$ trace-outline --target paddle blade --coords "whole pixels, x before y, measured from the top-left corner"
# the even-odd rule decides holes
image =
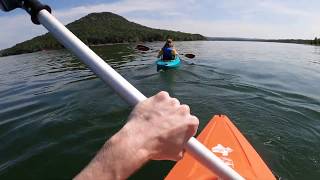
[[[137,49],[141,51],[146,51],[150,50],[150,48],[143,45],[137,45],[136,48]]]
[[[193,54],[185,54],[184,56],[188,58],[192,59],[196,56]]]

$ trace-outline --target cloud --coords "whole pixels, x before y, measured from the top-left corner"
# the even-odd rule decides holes
[[[304,18],[308,17],[312,17],[315,15],[319,15],[319,13],[315,14],[315,12],[311,12],[306,10],[301,7],[299,8],[293,8],[288,6],[290,5],[286,4],[282,4],[284,3],[280,1],[273,2],[275,1],[262,1],[258,3],[260,7],[265,9],[269,11],[271,13],[275,13],[283,15],[288,15],[294,17],[304,17]]]
[[[152,27],[158,28],[171,29],[173,30],[194,33],[199,33],[206,36],[225,37],[240,37],[263,38],[280,38],[289,34],[280,34],[278,35],[274,33],[275,29],[271,27],[273,26],[263,24],[259,25],[251,23],[240,23],[236,21],[200,21],[188,20],[176,22],[174,21],[172,22],[176,24],[174,27],[169,23],[165,21],[153,20],[139,19],[135,19],[136,22]]]
[[[74,20],[78,18],[93,12],[107,12],[105,11],[111,12],[122,15],[132,12],[141,12],[150,13],[151,15],[155,13],[165,15],[163,14],[170,15],[174,15],[181,14],[176,12],[175,9],[176,5],[175,1],[174,1],[163,3],[163,1],[157,0],[151,1],[143,0],[137,1],[128,0],[124,1],[116,2],[112,3],[100,4],[88,6],[80,6],[66,10],[59,10],[54,12],[53,14],[59,19],[63,22],[70,22],[70,20]]]
[[[168,16],[177,15],[180,13],[174,13],[175,1],[164,3],[159,0],[157,0],[150,2],[146,0],[134,1],[127,0],[123,1],[111,3],[99,4],[88,6],[80,6],[69,9],[59,10],[53,10],[53,15],[59,19],[63,24],[67,24],[88,14],[94,12],[105,12],[107,11],[116,13],[122,15],[132,12],[145,12],[149,13],[162,12],[163,15]],[[30,20],[30,17],[25,13],[21,15],[12,16],[8,17],[9,16],[0,17],[0,24],[5,25],[0,28],[0,49],[7,48],[16,44],[17,43],[24,41],[41,34],[48,32],[42,27],[33,25]],[[171,8],[167,8],[172,6],[171,11],[164,11],[162,10]]]
[[[198,33],[209,36],[255,37],[256,38],[313,38],[320,35],[320,26],[317,25],[320,14],[316,7],[319,7],[320,2],[316,1],[305,2],[284,0],[285,1],[267,0],[269,1],[253,0],[247,0],[245,3],[241,0],[218,0],[214,1],[206,0],[199,1],[191,0],[171,0],[165,3],[161,0],[141,0],[137,1],[129,0],[123,0],[110,3],[105,3],[82,6],[66,9],[54,10],[52,14],[65,24],[69,23],[92,12],[103,12],[107,11],[116,13],[123,16],[129,20],[148,26],[157,28],[177,30],[185,32]],[[7,17],[0,17],[0,23],[6,25],[1,27],[0,32],[0,49],[11,46],[15,44],[46,32],[46,30],[40,26],[36,26],[31,23],[28,15],[19,15]]]
[[[21,15],[15,15],[17,16],[9,17],[0,17],[0,22],[1,26],[0,31],[0,49],[5,48],[12,46],[17,43],[31,38],[43,33],[47,32],[44,27],[39,26],[35,26],[31,21],[29,16]]]

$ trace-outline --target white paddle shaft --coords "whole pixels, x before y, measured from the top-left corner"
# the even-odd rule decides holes
[[[147,98],[111,67],[79,39],[62,24],[53,16],[46,10],[41,10],[38,14],[38,19],[41,24],[65,47],[70,50],[84,63],[99,77],[105,82],[109,85],[126,101],[133,106]],[[224,179],[243,179],[238,173],[228,166],[203,145],[198,141],[195,138],[191,137],[186,145],[186,149],[188,153],[189,153],[204,165],[208,168],[214,172],[220,177]]]

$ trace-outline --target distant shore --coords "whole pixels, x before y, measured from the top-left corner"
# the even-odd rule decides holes
[[[206,38],[210,41],[243,41],[260,42],[268,42],[285,43],[290,43],[299,44],[312,45],[319,46],[320,44],[320,40],[316,38],[314,40],[302,39],[267,39],[249,38],[243,38],[225,37],[208,37]]]
[[[180,41],[206,40],[205,36],[184,32],[152,28],[129,21],[123,17],[110,12],[103,12],[99,13],[91,13],[65,26],[82,41],[89,46],[100,46],[109,44],[122,43],[148,42],[163,41],[169,38]],[[0,56],[5,56],[21,54],[35,52],[45,50],[53,50],[65,48],[49,33],[38,36],[26,41],[19,43],[12,47],[0,51]]]

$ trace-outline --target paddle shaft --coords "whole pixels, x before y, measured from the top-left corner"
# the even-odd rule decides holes
[[[143,51],[145,51],[154,50],[148,47],[140,44],[136,46],[136,49]],[[188,53],[186,54],[180,54],[178,55],[183,55],[188,58],[192,59],[196,56],[193,54]]]
[[[62,44],[68,49],[70,50],[83,62],[99,77],[106,83],[112,87],[123,99],[133,106],[147,98],[126,80],[104,61],[95,53],[71,32],[53,16],[46,10],[41,10],[37,16],[40,23]],[[224,163],[208,149],[193,137],[191,137],[187,143],[186,148],[187,152],[194,156],[198,160],[207,167],[214,172],[220,177],[227,179],[243,179],[238,173]]]

